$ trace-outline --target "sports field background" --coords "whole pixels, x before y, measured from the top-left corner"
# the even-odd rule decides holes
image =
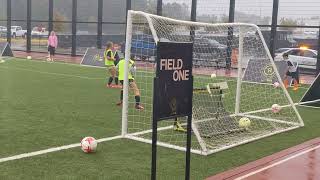
[[[10,59],[0,65],[0,145],[0,159],[11,156],[69,144],[78,143],[85,136],[92,136],[98,139],[120,135],[121,125],[121,109],[115,105],[119,98],[119,89],[105,89],[105,79],[106,73],[105,69],[88,67],[73,64],[40,62],[21,59]],[[17,160],[0,163],[0,179],[10,180],[19,179],[70,179],[74,180],[89,179],[149,179],[151,160],[151,145],[124,139],[119,139],[98,144],[98,152],[94,154],[85,154],[78,148],[71,149]],[[319,109],[300,107],[298,109],[305,123],[305,127],[270,137],[208,156],[192,155],[191,163],[191,179],[201,179],[225,170],[229,169],[301,143],[307,140],[320,136]],[[158,166],[158,179],[183,179],[184,171],[184,152],[159,147]],[[306,89],[306,85],[297,92],[290,92],[294,102],[298,102]]]

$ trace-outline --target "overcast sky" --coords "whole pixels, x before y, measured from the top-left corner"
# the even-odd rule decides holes
[[[279,0],[280,4],[279,5],[279,17],[289,17],[296,18],[301,17],[320,16],[320,0]],[[271,16],[272,12],[272,6],[273,0],[236,0],[236,10],[259,15],[266,16]],[[197,0],[198,4],[197,13],[200,14],[228,14],[229,4],[229,0]],[[191,8],[191,0],[163,0],[163,2],[176,2],[187,3]]]

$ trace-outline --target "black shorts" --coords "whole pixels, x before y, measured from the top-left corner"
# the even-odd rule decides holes
[[[129,79],[129,83],[133,82],[133,79]],[[120,82],[123,86],[123,80],[120,80]]]
[[[296,72],[291,72],[287,71],[286,75],[291,77],[297,80],[298,78],[298,73]]]
[[[48,47],[48,51],[50,54],[51,55],[55,55],[55,47],[49,46]]]

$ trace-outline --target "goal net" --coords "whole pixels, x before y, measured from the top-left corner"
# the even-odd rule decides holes
[[[136,11],[129,11],[128,15],[125,56],[127,64],[130,57],[134,60],[137,68],[134,78],[141,95],[141,104],[146,109],[142,110],[135,110],[135,96],[130,89],[128,79],[124,80],[124,97],[122,117],[122,135],[127,138],[151,144],[152,124],[153,90],[153,79],[155,75],[156,46],[159,41],[172,42],[193,42],[193,73],[194,79],[193,102],[192,135],[192,147],[191,152],[199,154],[206,155],[269,136],[304,126],[303,122],[297,110],[288,93],[284,87],[280,76],[267,48],[266,44],[258,27],[252,24],[236,23],[213,24],[196,22],[182,21]],[[158,145],[179,150],[185,151],[186,133],[185,134],[186,118],[160,121],[158,125]],[[129,69],[125,74],[131,73]]]

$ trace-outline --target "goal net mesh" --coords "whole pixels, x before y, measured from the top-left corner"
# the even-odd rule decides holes
[[[135,100],[133,92],[128,87],[128,106],[124,106],[124,111],[127,112],[125,127],[125,137],[144,142],[151,143],[152,125],[153,88],[153,79],[155,75],[155,69],[156,49],[158,41],[173,42],[193,42],[193,68],[194,84],[193,97],[192,152],[205,155],[275,134],[303,126],[303,122],[282,82],[276,67],[271,58],[260,31],[257,26],[250,24],[235,23],[231,24],[215,24],[181,21],[130,10],[128,18],[127,39],[126,46],[130,51],[126,51],[126,58],[131,57],[135,60],[137,69],[134,77],[141,94],[141,103],[145,109],[140,111],[135,109]],[[185,130],[186,118],[175,119],[160,121],[158,125],[158,139],[159,145],[180,150],[185,150],[186,136]],[[276,113],[271,107],[275,104],[279,105],[275,110],[281,109]],[[244,117],[248,118],[249,122],[242,123]],[[275,87],[277,83],[281,84]]]

